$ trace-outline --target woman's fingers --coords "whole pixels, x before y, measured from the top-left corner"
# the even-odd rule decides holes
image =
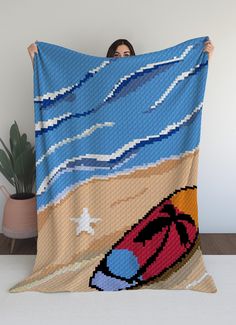
[[[210,40],[207,41],[203,44],[205,44],[204,49],[203,51],[208,53],[209,57],[209,59],[212,55],[213,49],[214,51],[214,47]]]
[[[205,44],[204,51],[212,51],[214,48],[213,43],[212,45],[211,41],[206,41]]]
[[[29,54],[32,61],[33,64],[33,62],[35,53],[38,53],[38,49],[36,44],[34,43],[33,43],[29,45],[27,49],[28,49]]]
[[[38,53],[38,49],[36,44],[34,44],[35,52]]]
[[[32,43],[32,45],[31,43],[29,47],[28,45],[28,51],[31,53],[38,53],[38,49],[36,44],[34,43]]]

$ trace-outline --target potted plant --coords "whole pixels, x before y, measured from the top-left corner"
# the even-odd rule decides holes
[[[3,149],[0,149],[0,171],[3,175],[15,189],[15,193],[10,194],[3,185],[0,187],[7,199],[4,209],[3,220],[3,232],[5,236],[15,239],[25,238],[29,238],[37,236],[37,221],[36,200],[36,196],[33,190],[35,183],[35,150],[34,148],[27,139],[26,133],[20,134],[16,121],[15,120],[10,129],[10,150],[5,144],[1,138],[0,139]]]

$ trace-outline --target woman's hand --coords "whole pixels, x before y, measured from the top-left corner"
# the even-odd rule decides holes
[[[34,43],[33,43],[29,45],[27,49],[29,53],[32,63],[33,64],[34,57],[35,53],[38,53],[38,49],[36,44]]]
[[[214,47],[210,40],[205,42],[204,52],[208,52],[209,58],[209,60],[212,55],[214,48]]]

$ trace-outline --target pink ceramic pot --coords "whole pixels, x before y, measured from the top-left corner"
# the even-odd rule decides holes
[[[26,238],[37,237],[37,218],[36,199],[35,194],[31,193],[24,195],[20,197],[15,194],[11,194],[11,196],[4,186],[0,186],[1,191],[3,192],[6,197],[6,201],[4,209],[2,230],[4,235],[10,238],[21,239]]]

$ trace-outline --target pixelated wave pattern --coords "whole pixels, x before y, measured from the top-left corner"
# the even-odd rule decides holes
[[[208,54],[202,50],[208,36],[191,39],[162,50],[118,59],[90,55],[50,43],[37,41],[38,51],[34,60],[34,105],[36,161],[36,191],[38,226],[38,250],[32,274],[11,288],[8,292],[35,291],[48,292],[71,291],[114,291],[138,289],[187,289],[212,293],[217,291],[213,278],[206,270],[200,246],[197,198],[197,171],[202,112],[208,67]]]

